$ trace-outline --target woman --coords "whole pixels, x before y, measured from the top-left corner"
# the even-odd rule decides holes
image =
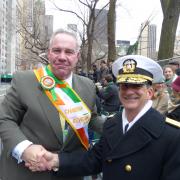
[[[165,84],[166,84],[169,95],[171,96],[172,92],[171,85],[172,82],[175,81],[176,77],[177,79],[177,76],[170,65],[166,65],[165,67],[164,65],[163,72],[165,79]]]
[[[167,116],[168,117],[172,119],[180,121],[180,76],[178,76],[174,82],[173,82],[171,86],[172,88],[173,94],[175,98],[175,100],[174,101],[169,103],[168,111]]]

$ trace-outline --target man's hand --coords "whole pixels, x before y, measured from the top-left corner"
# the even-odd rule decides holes
[[[27,147],[23,153],[21,158],[25,161],[25,165],[28,167],[36,167],[37,165],[37,164],[46,162],[46,161],[43,157],[44,153],[45,155],[46,150],[43,146],[39,145],[32,144],[32,146],[31,144],[28,148]],[[45,170],[45,167],[44,166],[40,167],[43,169],[44,168]]]
[[[53,170],[56,171],[58,169],[59,165],[59,161],[58,154],[52,153],[46,150],[44,151],[43,152],[43,156],[41,156],[38,160],[38,161],[32,163],[26,162],[25,165],[27,167],[32,171],[34,172],[39,171]]]
[[[50,151],[46,151],[46,152],[43,157],[45,158],[47,162],[46,166],[48,170],[52,170],[56,171],[59,167],[59,159],[58,154],[49,152]]]

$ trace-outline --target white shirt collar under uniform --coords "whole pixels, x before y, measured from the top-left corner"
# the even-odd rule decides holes
[[[122,118],[123,132],[124,134],[125,129],[125,125],[128,124],[129,124],[127,131],[132,127],[135,123],[136,122],[149,110],[152,106],[152,100],[148,100],[148,101],[142,109],[130,123],[128,121],[126,116],[125,109],[123,109],[122,114]]]

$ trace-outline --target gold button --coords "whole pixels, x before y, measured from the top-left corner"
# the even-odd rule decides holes
[[[110,163],[112,162],[112,159],[110,159],[106,160]]]
[[[131,172],[132,170],[132,166],[130,165],[126,165],[125,168],[126,173],[127,172]]]

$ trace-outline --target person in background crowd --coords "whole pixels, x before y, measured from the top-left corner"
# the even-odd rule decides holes
[[[170,67],[171,66],[173,70],[176,74],[176,75],[180,76],[180,64],[178,60],[173,60],[169,61],[169,63]]]
[[[171,99],[172,90],[171,85],[171,84],[177,77],[177,76],[170,65],[166,65],[165,67],[164,65],[163,72],[165,79],[165,83],[167,87],[168,92],[170,96]]]
[[[96,64],[93,64],[92,68],[93,70],[93,79],[95,83],[100,82],[100,71],[98,69]]]
[[[112,75],[109,74],[105,76],[102,80],[102,85],[105,87],[101,89],[97,92],[97,94],[101,100],[102,104],[102,111],[111,112],[115,112],[119,110],[120,108],[119,91],[117,85],[113,82],[113,78]]]
[[[163,74],[159,74],[158,77],[160,78],[155,81],[157,82],[153,81],[153,85],[152,85],[154,93],[152,99],[153,102],[152,107],[158,111],[162,114],[163,114],[167,113],[168,109],[168,103],[170,99],[169,100],[169,95],[167,91],[164,79]]]
[[[122,103],[124,107],[123,112],[118,112],[114,117],[106,121],[104,125],[103,134],[98,142],[89,151],[82,153],[77,151],[72,153],[64,152],[57,153],[45,152],[44,156],[47,162],[42,162],[37,166],[26,164],[32,171],[51,170],[54,166],[60,169],[53,175],[58,176],[69,177],[73,176],[93,174],[102,171],[104,180],[179,180],[180,174],[180,142],[180,123],[165,117],[151,107],[152,103],[151,99],[153,94],[152,84],[152,80],[157,78],[162,69],[155,61],[146,57],[137,55],[128,55],[120,58],[113,63],[113,72],[117,79],[117,83],[119,83],[121,104]]]
[[[175,97],[175,101],[169,103],[168,112],[166,115],[168,115],[166,116],[175,120],[180,121],[180,76],[178,76],[175,81],[171,84],[174,96]]]
[[[112,61],[108,63],[109,74],[111,74],[113,78],[113,82],[116,83],[116,78],[113,74],[112,70],[112,66],[113,62]]]
[[[89,70],[87,77],[91,80],[93,81],[94,80],[93,77],[93,71],[91,70]]]
[[[83,68],[79,68],[78,67],[77,72],[78,75],[86,77],[86,73],[81,69]]]
[[[108,74],[109,74],[109,70],[105,61],[103,59],[100,64],[100,80],[101,82],[103,78]]]
[[[97,120],[96,115],[95,98],[96,96],[94,82],[85,77],[74,74],[73,71],[78,61],[79,55],[79,48],[76,36],[73,33],[60,29],[54,32],[50,40],[48,54],[49,65],[32,71],[16,72],[12,81],[12,85],[0,106],[0,137],[3,143],[3,149],[0,161],[0,179],[5,180],[59,180],[64,179],[53,176],[51,172],[46,171],[41,173],[35,172],[31,172],[25,165],[25,163],[35,164],[39,162],[39,159],[43,159],[42,155],[44,151],[58,152],[62,151],[67,152],[71,152],[76,150],[85,151],[89,146],[87,133],[88,125],[89,123],[93,130],[100,131],[102,130],[103,123],[101,119]],[[66,180],[82,180],[83,177],[73,177]]]

